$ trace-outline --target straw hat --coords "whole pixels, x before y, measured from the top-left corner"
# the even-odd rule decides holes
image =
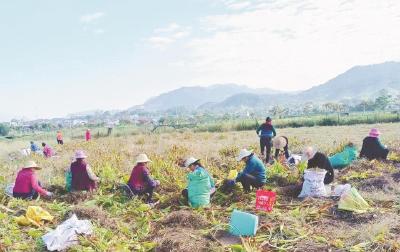
[[[369,136],[372,137],[378,137],[380,135],[380,131],[376,128],[372,128],[369,133]]]
[[[75,159],[78,159],[87,158],[87,156],[84,152],[83,150],[79,150],[77,151],[76,151],[75,155]]]
[[[285,147],[287,145],[287,141],[284,137],[280,136],[273,139],[273,147],[277,149],[281,149]]]
[[[252,150],[251,150],[244,149],[240,150],[240,151],[239,155],[236,160],[239,161],[240,161],[244,158],[249,156],[254,153],[253,152]]]
[[[303,151],[302,160],[308,160],[313,158],[316,153],[316,150],[312,147],[308,147]]]
[[[151,161],[146,154],[139,154],[136,159],[136,163],[144,163],[151,162]]]
[[[25,163],[24,168],[33,168],[39,170],[42,168],[38,166],[35,161],[29,160],[31,161],[28,161]]]
[[[187,168],[194,163],[200,160],[201,159],[197,159],[193,157],[189,157],[191,158],[186,159],[184,163],[184,167]]]

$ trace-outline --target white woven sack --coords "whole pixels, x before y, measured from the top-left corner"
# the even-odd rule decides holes
[[[304,181],[303,185],[302,190],[299,196],[300,198],[309,197],[327,197],[328,195],[325,188],[324,181],[325,175],[327,171],[326,170],[318,169],[306,169],[304,173]]]

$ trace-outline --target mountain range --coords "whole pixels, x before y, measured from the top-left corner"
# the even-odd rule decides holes
[[[386,62],[380,64],[361,66],[356,66],[328,81],[322,84],[303,91],[295,92],[285,92],[269,89],[256,89],[248,87],[244,85],[230,84],[221,84],[204,87],[197,86],[193,87],[184,87],[164,93],[148,100],[141,106],[144,110],[151,111],[161,111],[175,108],[184,107],[187,109],[214,110],[221,110],[238,108],[277,105],[298,104],[312,101],[316,103],[337,102],[348,100],[362,100],[376,97],[383,88],[393,95],[400,94],[400,62]]]

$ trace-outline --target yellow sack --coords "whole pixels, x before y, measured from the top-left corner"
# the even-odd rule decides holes
[[[51,215],[46,211],[40,207],[36,206],[29,206],[26,212],[26,216],[20,216],[15,218],[16,222],[21,225],[28,225],[32,224],[38,227],[42,226],[43,225],[45,220],[48,221],[52,221],[54,217]]]
[[[229,174],[228,175],[227,179],[232,180],[236,178],[238,174],[237,170],[230,170]]]

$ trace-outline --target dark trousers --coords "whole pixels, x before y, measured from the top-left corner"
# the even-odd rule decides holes
[[[264,155],[265,154],[265,150],[266,148],[266,162],[268,163],[270,158],[272,145],[272,138],[270,137],[260,137],[260,147],[262,155]]]
[[[148,194],[147,195],[146,202],[151,202],[152,200],[153,192],[155,188],[156,187],[148,186],[146,187],[142,190],[135,190],[135,189],[130,187],[133,193],[133,194],[141,196],[142,195]]]
[[[15,198],[26,199],[37,199],[39,195],[35,190],[31,190],[33,191],[29,193],[13,193],[13,197]]]
[[[58,144],[63,145],[63,140],[57,140],[57,142]]]
[[[251,189],[251,187],[256,188],[261,188],[265,183],[259,181],[255,176],[248,174],[244,173],[240,178],[235,181],[237,181],[241,183],[243,187],[245,192],[249,192]]]
[[[185,189],[183,190],[182,191],[182,195],[187,201],[188,199],[188,191],[189,190]],[[211,194],[210,195],[211,198],[215,193],[217,191],[215,191]]]

